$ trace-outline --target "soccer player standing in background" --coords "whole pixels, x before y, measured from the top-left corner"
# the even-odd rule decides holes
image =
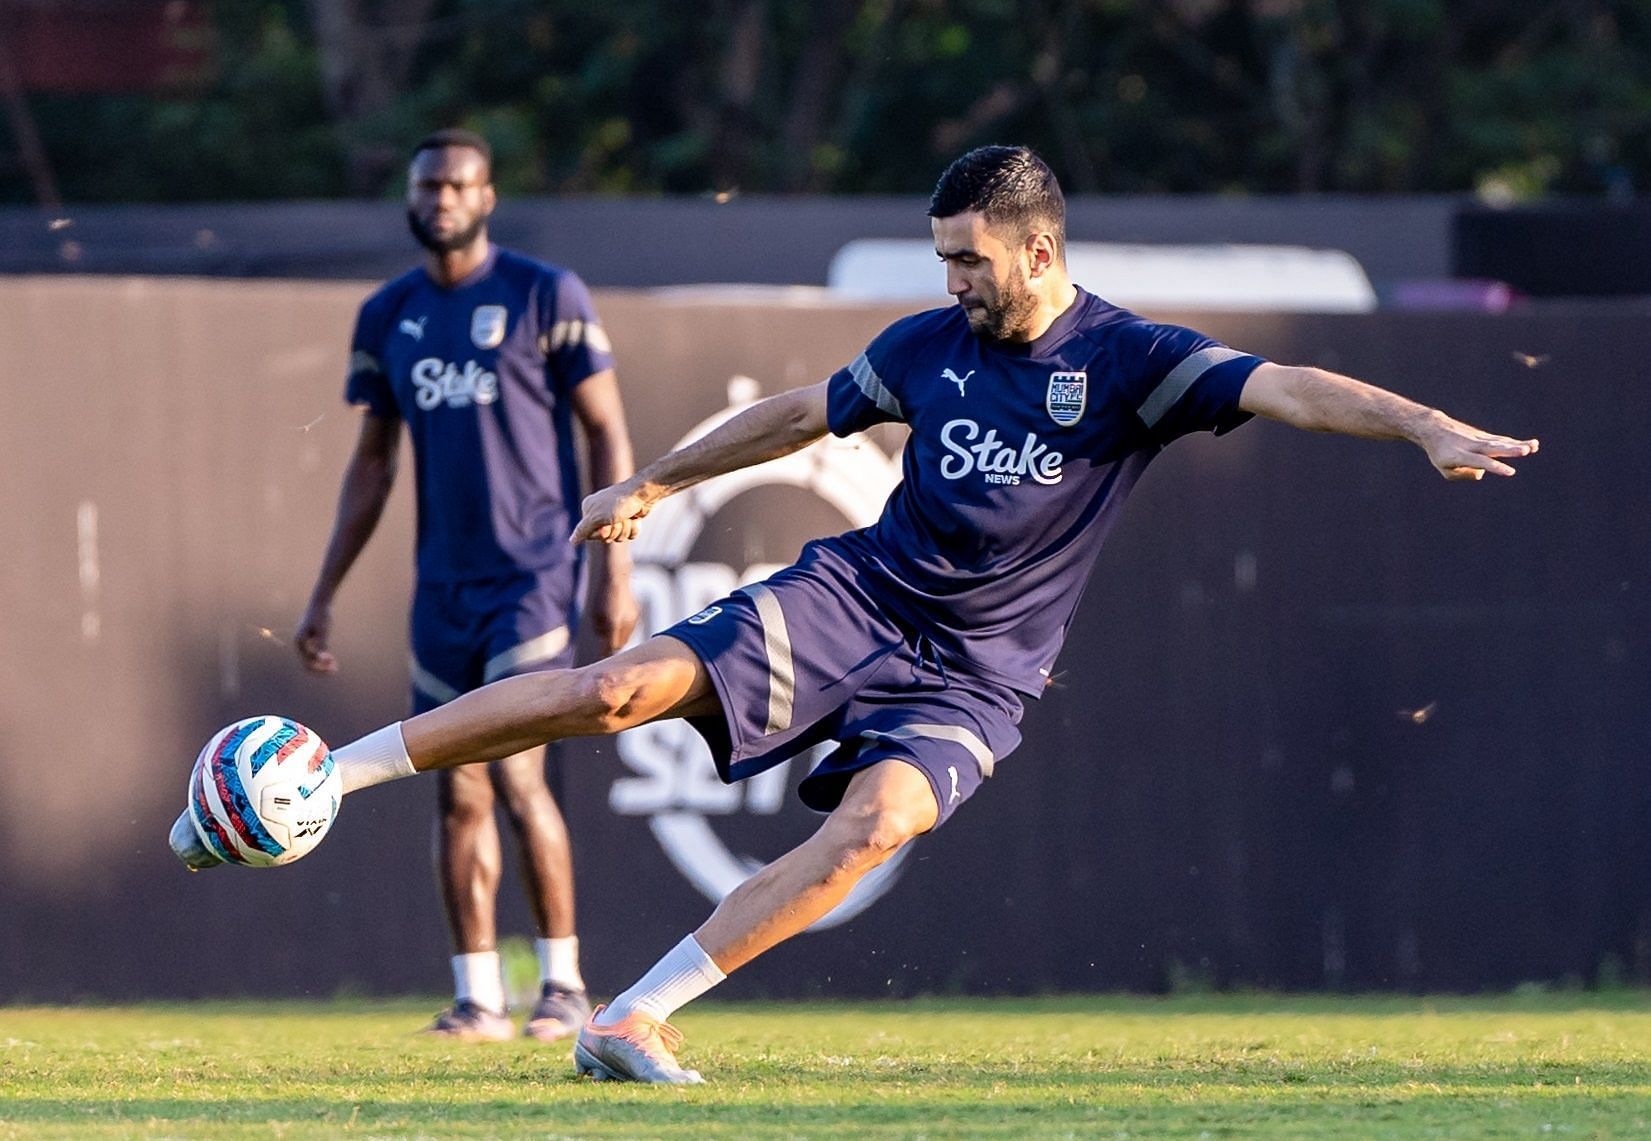
[[[335,526],[294,642],[306,667],[325,674],[338,669],[329,645],[334,594],[376,527],[393,485],[402,423],[414,445],[417,496],[417,578],[411,621],[413,707],[422,713],[499,677],[571,665],[583,555],[567,541],[581,492],[572,426],[585,432],[592,482],[605,487],[630,476],[633,460],[609,346],[585,286],[575,274],[493,246],[487,228],[496,201],[488,143],[470,131],[448,130],[429,135],[413,152],[407,194],[409,227],[429,254],[424,264],[385,284],[362,305],[354,335],[346,397],[364,409],[358,440],[344,475]],[[512,1037],[496,946],[496,899],[502,850],[494,813],[497,798],[520,843],[524,881],[537,927],[542,990],[524,1032],[547,1042],[576,1033],[589,1011],[577,954],[571,857],[566,827],[545,780],[546,747],[538,743],[488,764],[444,772],[439,788],[438,877],[454,947],[455,1003],[436,1017],[429,1032],[470,1041]],[[586,605],[593,627],[608,653],[623,645],[637,622],[626,551],[611,546],[593,559]]]

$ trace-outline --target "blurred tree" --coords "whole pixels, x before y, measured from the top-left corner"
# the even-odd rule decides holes
[[[1024,141],[1045,151],[1076,192],[1476,191],[1508,198],[1553,192],[1630,194],[1651,175],[1651,5],[1642,0],[811,0],[617,0],[602,7],[572,0],[219,0],[214,11],[216,78],[191,93],[30,97],[42,144],[69,201],[394,194],[407,145],[433,126],[464,122],[495,141],[499,181],[511,192],[667,193],[924,192],[947,157],[982,141]],[[0,169],[0,197],[26,201],[32,190],[19,172]]]
[[[400,168],[403,156],[392,140],[374,136],[373,130],[406,93],[415,55],[429,31],[427,22],[437,0],[310,0],[324,100],[344,148],[347,188],[354,194],[373,193]]]

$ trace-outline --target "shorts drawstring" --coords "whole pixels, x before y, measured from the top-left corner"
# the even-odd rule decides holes
[[[928,635],[919,633],[916,639],[917,661],[919,666],[927,664],[932,667],[939,675],[943,686],[950,687],[950,681],[943,661],[937,648]]]

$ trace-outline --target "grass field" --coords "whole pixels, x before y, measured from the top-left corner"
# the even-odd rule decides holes
[[[566,1048],[516,1043],[458,1048],[413,1036],[435,1004],[355,1002],[0,1009],[0,1137],[740,1137],[1186,1137],[1339,1133],[1349,1137],[1526,1136],[1618,1137],[1651,1133],[1651,994],[1558,994],[1476,999],[1306,999],[1248,996],[1059,999],[767,1006],[700,1003],[677,1019],[689,1038],[682,1060],[702,1070],[713,1084],[686,1089],[590,1083],[573,1078]]]

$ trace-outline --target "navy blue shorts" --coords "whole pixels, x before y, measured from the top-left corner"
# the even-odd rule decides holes
[[[727,783],[745,779],[830,739],[840,743],[802,782],[798,794],[809,807],[826,813],[837,807],[853,774],[885,759],[900,759],[924,772],[939,806],[938,828],[1020,742],[1021,697],[1012,690],[941,662],[926,638],[893,622],[867,593],[856,566],[829,547],[810,542],[795,565],[736,592],[662,632],[687,644],[703,662],[723,706],[721,715],[688,719],[709,745],[720,777]]]
[[[412,600],[410,628],[413,713],[418,714],[432,709],[486,683],[515,674],[570,666],[573,658],[572,632],[576,616],[572,605],[573,575],[566,567],[543,573],[526,572],[505,578],[454,583],[419,583]]]

